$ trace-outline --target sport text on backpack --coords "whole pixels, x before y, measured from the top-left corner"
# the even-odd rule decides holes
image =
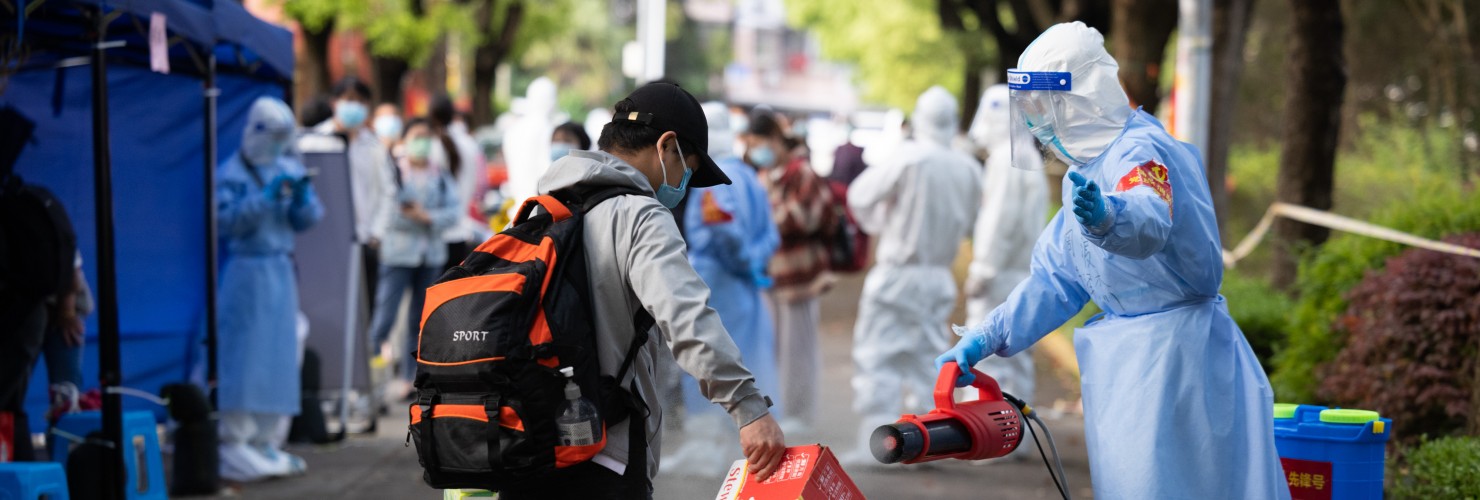
[[[606,446],[606,430],[630,416],[642,417],[646,406],[620,385],[654,321],[644,310],[633,319],[636,332],[617,377],[601,376],[582,237],[584,213],[603,201],[622,194],[640,194],[631,189],[610,189],[580,197],[563,193],[532,198],[523,203],[513,226],[485,241],[460,265],[451,269],[427,290],[417,349],[416,401],[410,408],[409,442],[414,440],[427,484],[435,488],[475,488],[497,490],[546,478],[552,471],[589,461]],[[589,445],[562,445],[557,421],[567,400],[564,368],[571,369],[580,396],[594,403],[600,415]],[[631,446],[629,453],[646,454],[645,448]]]

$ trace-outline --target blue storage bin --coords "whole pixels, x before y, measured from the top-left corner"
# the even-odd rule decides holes
[[[19,462],[15,463],[0,463],[0,498],[22,500],[37,500],[44,497],[48,500],[69,500],[68,487],[64,469],[60,464],[48,462]]]
[[[155,420],[152,413],[145,411],[129,411],[124,413],[123,430],[124,458],[127,476],[125,498],[129,500],[164,500],[168,498],[161,452]],[[55,429],[80,437],[102,430],[102,416],[100,411],[89,411],[63,415],[56,425]],[[51,460],[64,465],[74,444],[71,440],[53,435],[48,437]]]
[[[1385,463],[1385,446],[1391,435],[1391,420],[1367,410],[1333,409],[1320,406],[1277,404],[1274,410],[1274,434],[1283,469],[1294,500],[1318,500],[1382,499]]]

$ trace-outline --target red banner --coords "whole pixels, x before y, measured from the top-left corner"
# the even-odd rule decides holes
[[[1328,462],[1281,458],[1282,465],[1287,483],[1290,488],[1293,500],[1330,500],[1332,496],[1332,464]]]

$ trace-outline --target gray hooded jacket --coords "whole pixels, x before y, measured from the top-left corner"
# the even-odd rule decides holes
[[[653,197],[654,190],[644,175],[622,160],[605,152],[576,151],[552,164],[537,186],[541,194],[568,189],[580,193],[618,186],[636,188],[647,195],[619,196],[594,207],[585,218],[584,235],[587,267],[591,280],[599,359],[603,374],[615,376],[635,334],[631,319],[641,306],[655,318],[657,332],[638,353],[633,368],[621,384],[628,388],[635,379],[639,395],[652,411],[646,422],[648,478],[657,476],[663,398],[658,394],[655,358],[673,355],[680,366],[697,380],[701,392],[714,403],[723,406],[740,428],[768,414],[767,404],[755,386],[751,372],[741,364],[740,353],[714,310],[706,305],[711,292],[687,260],[686,248],[672,214]],[[628,463],[628,431],[630,419],[609,429],[602,462]]]

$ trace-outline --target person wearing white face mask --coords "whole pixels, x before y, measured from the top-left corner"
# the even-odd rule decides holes
[[[562,469],[549,479],[528,486],[500,491],[500,499],[513,500],[540,498],[652,498],[652,479],[658,473],[663,407],[653,370],[657,359],[672,355],[683,369],[695,377],[706,399],[723,407],[739,430],[739,442],[753,472],[762,481],[781,465],[785,446],[783,435],[718,314],[706,305],[710,291],[691,265],[669,208],[678,205],[688,187],[707,187],[731,182],[708,154],[707,122],[698,102],[675,84],[653,83],[641,87],[615,106],[614,119],[603,128],[598,151],[575,151],[554,163],[538,184],[538,192],[556,197],[583,197],[618,188],[627,192],[586,208],[582,224],[582,244],[589,281],[598,359],[603,376],[618,376],[629,348],[640,337],[634,319],[640,309],[649,312],[656,325],[632,358],[631,378],[622,382],[649,409],[608,428],[605,447],[593,460]]]
[[[957,130],[957,100],[947,91],[937,85],[920,94],[909,122],[915,136],[865,171],[850,184],[848,203],[861,229],[878,239],[876,263],[866,278],[854,330],[853,349],[855,398],[853,408],[862,418],[855,450],[843,457],[848,463],[876,465],[867,445],[875,427],[896,421],[902,412],[918,413],[930,409],[936,376],[931,363],[936,353],[948,347],[949,316],[956,303],[957,287],[951,268],[962,241],[969,235],[980,205],[981,165],[973,158],[950,147]]]
[[[362,248],[362,280],[372,296],[375,292],[379,265],[379,248],[381,237],[375,223],[378,212],[384,207],[392,203],[395,190],[392,161],[387,149],[367,123],[370,88],[356,77],[346,77],[335,84],[331,92],[335,100],[333,117],[313,127],[315,133],[337,135],[346,141],[351,184],[356,240]],[[369,313],[374,313],[373,300]]]
[[[240,151],[218,167],[216,192],[218,221],[226,257],[222,270],[218,300],[219,359],[220,465],[222,478],[237,481],[251,481],[268,477],[302,473],[306,468],[304,461],[281,450],[283,423],[301,410],[296,317],[299,304],[291,254],[296,233],[315,225],[324,214],[302,165],[286,154],[295,133],[292,112],[280,100],[264,97],[255,101],[249,113]]]
[[[386,149],[390,150],[399,140],[402,133],[404,124],[401,118],[400,111],[396,104],[387,102],[381,104],[376,107],[372,124],[373,130]]]

